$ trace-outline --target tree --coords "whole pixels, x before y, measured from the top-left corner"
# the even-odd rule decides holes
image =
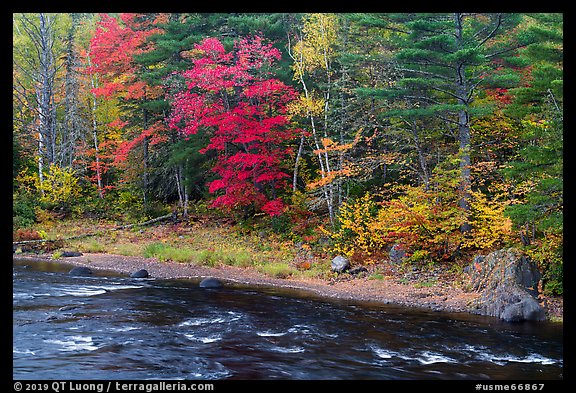
[[[150,123],[148,110],[144,104],[149,100],[154,98],[161,94],[161,90],[150,86],[138,76],[139,66],[135,61],[135,56],[148,51],[147,38],[158,31],[146,15],[132,14],[120,14],[121,25],[117,19],[105,14],[101,14],[98,26],[90,44],[90,52],[93,66],[89,72],[96,72],[99,76],[99,85],[94,88],[93,92],[96,96],[117,97],[128,107],[141,113],[134,115],[140,127],[135,136],[126,141],[117,155],[119,160],[125,159],[128,152],[138,146],[142,146],[142,184],[144,207],[148,209],[148,164],[149,146],[152,138],[164,130],[161,122]]]
[[[296,32],[296,43],[288,49],[290,56],[293,60],[294,79],[298,81],[303,89],[303,93],[298,110],[309,122],[313,151],[316,156],[320,171],[320,181],[309,187],[320,189],[328,212],[329,221],[333,223],[335,211],[335,189],[334,185],[335,173],[334,163],[330,156],[330,150],[326,148],[326,144],[332,142],[329,120],[333,71],[334,48],[337,36],[337,17],[333,14],[317,14],[305,15],[301,32]],[[293,191],[295,191],[299,162],[304,145],[306,135],[303,131],[300,137],[300,142],[295,162],[293,174]],[[313,75],[323,89],[319,92],[312,90],[309,86],[308,77]]]
[[[520,21],[521,16],[517,14],[413,14],[387,15],[380,23],[393,32],[398,48],[395,58],[396,68],[402,75],[392,87],[371,92],[374,96],[384,100],[389,105],[383,112],[383,116],[400,116],[411,121],[436,117],[448,126],[448,133],[454,136],[460,157],[460,207],[466,211],[470,211],[471,185],[471,142],[470,125],[474,116],[487,112],[488,108],[474,104],[481,85],[509,87],[518,81],[517,74],[494,71],[500,66],[495,60],[509,56],[528,43],[518,34],[511,34]],[[466,219],[462,226],[463,233],[470,229],[470,224]]]
[[[18,87],[14,91],[19,96],[19,101],[27,104],[37,120],[36,130],[38,138],[38,174],[41,184],[44,178],[44,168],[55,162],[58,156],[57,136],[56,101],[55,97],[56,87],[56,75],[61,65],[60,56],[63,50],[61,43],[56,38],[57,30],[61,29],[59,14],[19,14],[14,21],[14,51],[13,64],[20,73],[19,78],[15,83]],[[34,98],[29,97],[32,93]]]
[[[540,265],[544,273],[546,292],[562,294],[563,290],[563,91],[563,28],[562,14],[530,14],[525,19],[526,31],[534,37],[534,43],[522,50],[515,61],[519,71],[524,77],[524,84],[510,90],[511,97],[510,103],[505,110],[507,114],[519,118],[521,127],[520,144],[517,155],[502,171],[509,183],[510,204],[505,211],[514,222],[527,251]]]
[[[295,95],[294,90],[276,79],[270,77],[270,68],[280,57],[280,52],[258,36],[242,39],[236,43],[232,52],[226,52],[221,42],[214,38],[209,38],[194,46],[195,56],[192,69],[183,72],[187,89],[172,96],[172,112],[170,116],[170,126],[182,133],[187,138],[208,130],[211,142],[200,151],[204,153],[212,151],[218,155],[213,170],[219,177],[208,184],[210,193],[224,192],[212,202],[212,206],[236,210],[242,208],[245,215],[252,211],[262,211],[272,216],[281,214],[284,205],[278,192],[286,187],[287,175],[283,167],[285,161],[293,153],[285,144],[294,138],[294,131],[288,126],[287,106]]]

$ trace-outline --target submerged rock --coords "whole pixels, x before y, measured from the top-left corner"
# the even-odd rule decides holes
[[[209,277],[202,280],[199,285],[202,288],[221,288],[223,285],[221,281],[217,279],[212,277]]]
[[[79,266],[75,267],[69,271],[69,274],[75,276],[91,276],[93,273],[91,269],[87,267],[82,266]]]
[[[486,256],[476,256],[470,265],[463,270],[469,275],[472,290],[481,292],[480,298],[473,304],[479,314],[497,317],[509,322],[518,322],[526,320],[540,321],[546,319],[545,311],[538,301],[538,286],[541,276],[535,264],[527,258],[519,253],[516,249],[511,249],[494,251]]]
[[[350,267],[350,263],[348,259],[344,257],[339,255],[334,258],[331,263],[331,271],[341,273],[345,271]]]
[[[149,275],[148,271],[144,269],[141,269],[131,273],[130,277],[133,278],[145,278],[149,277]]]

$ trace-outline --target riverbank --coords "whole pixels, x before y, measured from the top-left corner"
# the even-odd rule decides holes
[[[400,283],[391,278],[385,279],[372,279],[366,276],[360,277],[345,275],[339,279],[328,280],[301,276],[282,278],[273,278],[252,268],[223,265],[211,267],[194,264],[169,261],[160,261],[154,258],[97,253],[85,253],[80,256],[53,259],[49,254],[21,254],[14,257],[21,259],[39,259],[56,263],[64,263],[76,266],[84,266],[94,269],[112,271],[128,275],[137,270],[146,269],[152,278],[171,279],[199,279],[207,277],[216,277],[226,284],[283,288],[307,292],[322,298],[326,298],[423,308],[436,311],[457,312],[472,312],[469,306],[480,294],[465,291],[461,288],[441,283],[426,286]]]
[[[337,274],[330,271],[331,256],[322,249],[311,244],[299,243],[265,232],[240,233],[237,228],[210,219],[184,224],[158,224],[147,227],[117,229],[113,223],[98,221],[89,222],[68,220],[51,222],[37,225],[36,229],[42,231],[48,239],[69,239],[58,243],[40,243],[32,250],[29,244],[22,244],[15,248],[14,258],[32,258],[128,274],[146,268],[152,277],[167,279],[199,279],[205,277],[214,277],[234,285],[263,286],[292,289],[327,298],[424,308],[439,311],[476,313],[469,305],[481,294],[466,291],[465,276],[458,265],[425,264],[420,266],[389,263],[385,261],[377,263],[354,263],[354,267],[363,267],[365,271],[355,274]],[[543,298],[548,320],[563,321],[563,298]],[[80,252],[81,256],[63,258],[64,250]]]

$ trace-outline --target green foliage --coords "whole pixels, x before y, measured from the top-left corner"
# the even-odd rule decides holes
[[[114,209],[119,213],[126,217],[128,220],[137,221],[145,216],[143,199],[141,193],[136,189],[132,187],[127,187],[115,191],[115,192],[105,196],[106,199],[112,199]]]
[[[37,202],[35,200],[30,194],[26,193],[13,193],[13,219],[12,226],[14,231],[21,228],[27,228],[31,226],[35,223],[36,219],[35,206]]]

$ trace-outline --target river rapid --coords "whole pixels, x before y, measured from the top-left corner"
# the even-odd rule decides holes
[[[293,290],[226,285],[219,289],[203,289],[193,280],[134,279],[117,273],[97,271],[90,277],[72,277],[68,273],[72,266],[59,263],[14,259],[13,264],[13,379],[135,379],[139,380],[154,379],[384,379],[388,380],[449,379],[563,380],[563,324],[546,322],[511,324],[493,318],[461,313],[446,313],[403,307],[324,299]]]

